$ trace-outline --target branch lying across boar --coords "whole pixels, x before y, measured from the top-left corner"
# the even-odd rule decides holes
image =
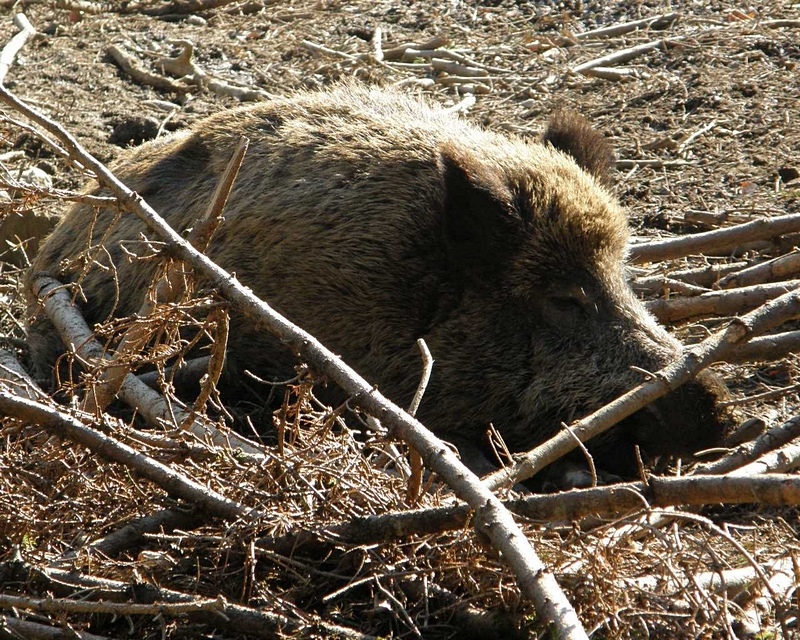
[[[633,245],[630,249],[631,262],[637,263],[654,262],[683,257],[694,254],[731,249],[745,242],[760,240],[768,240],[777,236],[800,231],[800,214],[790,214],[769,218],[763,218],[731,227],[679,237]]]
[[[512,466],[494,473],[483,480],[492,489],[514,485],[533,476],[552,463],[571,451],[577,446],[575,436],[582,443],[605,431],[618,422],[691,379],[701,370],[716,361],[723,360],[736,344],[769,330],[800,314],[800,291],[794,290],[765,304],[747,315],[734,319],[727,328],[713,335],[698,345],[685,351],[682,356],[641,384],[590,415],[572,424],[569,428],[572,432],[563,431],[546,442],[518,457],[518,461]]]
[[[0,100],[58,138],[69,152],[94,171],[98,181],[120,199],[120,206],[134,213],[164,241],[179,258],[190,263],[238,309],[250,318],[267,326],[275,335],[302,355],[318,373],[326,376],[351,395],[355,404],[378,419],[420,453],[427,466],[433,471],[476,511],[476,524],[489,538],[493,546],[501,552],[515,574],[522,593],[530,599],[544,623],[552,625],[557,636],[566,639],[588,638],[575,611],[511,515],[498,499],[455,455],[444,443],[420,423],[387,399],[311,335],[291,323],[256,296],[236,279],[186,242],[137,194],[131,191],[102,164],[84,150],[72,136],[58,124],[24,104],[4,87],[0,86]]]

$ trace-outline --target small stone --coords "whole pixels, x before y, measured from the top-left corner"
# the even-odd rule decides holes
[[[185,23],[196,26],[207,26],[207,20],[197,15],[191,15],[185,19]]]
[[[48,189],[52,188],[52,178],[44,171],[38,167],[29,167],[20,174],[20,181],[26,184],[42,189]]]
[[[778,170],[778,174],[783,182],[786,183],[800,178],[800,170],[795,167],[783,167]]]
[[[155,138],[158,132],[159,123],[155,118],[144,116],[132,116],[117,123],[109,139],[109,143],[124,147],[134,145],[138,145],[144,142]]]

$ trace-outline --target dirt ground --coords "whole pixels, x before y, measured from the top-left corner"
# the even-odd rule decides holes
[[[191,40],[196,63],[205,73],[238,86],[280,96],[302,88],[323,88],[345,77],[422,92],[449,106],[475,95],[466,116],[492,129],[537,138],[550,114],[563,107],[578,111],[611,140],[619,160],[614,189],[629,212],[637,240],[699,232],[736,222],[800,212],[800,3],[769,1],[753,7],[732,2],[511,1],[465,2],[246,0],[207,11],[146,15],[157,3],[97,3],[98,13],[61,7],[71,3],[22,1],[0,10],[0,45],[17,33],[11,17],[22,9],[39,33],[19,53],[5,83],[16,94],[65,126],[91,153],[108,163],[125,147],[183,127],[208,114],[240,103],[201,87],[179,94],[142,85],[112,61],[106,47],[117,44],[155,74],[157,59],[179,52],[179,41]],[[348,492],[364,491],[363,504],[339,495],[311,514],[299,497],[268,523],[190,528],[191,535],[152,535],[144,549],[107,561],[81,555],[77,569],[128,583],[150,583],[192,594],[229,600],[306,622],[286,634],[331,635],[315,623],[321,618],[370,635],[448,638],[475,626],[473,637],[505,637],[511,627],[522,637],[548,637],[497,556],[469,530],[407,539],[401,544],[342,545],[323,557],[268,551],[256,559],[251,540],[304,524],[403,509],[402,482],[374,479],[383,493],[355,483]],[[589,533],[569,524],[529,522],[531,536],[594,637],[778,637],[788,629],[796,633],[796,603],[790,588],[780,598],[763,585],[742,593],[673,586],[668,575],[693,576],[797,555],[798,514],[793,508],[706,508],[699,523],[688,516],[660,532],[614,537],[620,522],[611,520]],[[59,591],[41,578],[8,578],[8,564],[20,550],[27,564],[40,566],[136,517],[173,504],[166,496],[154,502],[119,468],[103,468],[86,452],[13,425],[4,430],[7,452],[0,467],[0,569],[0,591],[42,597]],[[791,355],[774,361],[718,366],[737,398],[775,391],[771,398],[741,404],[742,415],[777,424],[798,413],[797,358]],[[107,637],[251,637],[252,633],[179,616],[121,617],[100,613],[30,617],[40,623],[71,626]],[[84,179],[33,137],[6,120],[0,152],[23,151],[4,162],[11,173],[38,166],[59,189],[79,189]],[[445,37],[442,47],[460,54],[485,75],[457,80],[432,68],[424,58],[378,61],[367,57],[376,28],[381,28],[383,49]],[[632,274],[640,278],[702,265],[764,260],[792,250],[792,238],[765,247],[747,246],[659,263],[636,265]],[[177,455],[194,473],[239,499],[277,503],[273,485],[255,483],[242,469],[210,468],[208,479]],[[663,38],[662,44],[613,68],[628,74],[618,80],[582,75],[574,67],[601,56]],[[590,30],[669,13],[676,15],[652,27],[605,38],[579,37]],[[687,344],[699,341],[724,324],[725,316],[679,322],[676,331]],[[296,402],[298,438],[316,439],[314,405],[301,389]],[[359,443],[348,441],[353,456],[333,455],[337,475],[357,464]],[[57,214],[64,206],[56,198],[36,199],[36,212]],[[236,483],[257,489],[258,499],[241,496]],[[342,443],[326,432],[320,437],[331,451]],[[5,333],[22,340],[21,326],[8,322]],[[445,504],[446,497],[435,491],[425,505]],[[432,590],[420,596],[421,578],[431,579]],[[474,607],[466,617],[456,600]],[[95,515],[82,520],[76,505]],[[421,577],[414,584],[401,583],[408,575]],[[490,617],[493,631],[477,625]],[[15,637],[0,624],[0,637]]]

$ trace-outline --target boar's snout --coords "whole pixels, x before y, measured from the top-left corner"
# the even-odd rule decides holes
[[[732,415],[730,410],[719,404],[728,398],[728,391],[719,376],[709,371],[703,371],[693,379],[653,403],[647,410],[656,417],[650,428],[644,428],[639,438],[642,448],[652,455],[688,455],[704,449],[722,445],[726,434],[732,424]]]
[[[719,376],[709,371],[702,371],[693,379],[634,414],[621,425],[629,439],[639,446],[643,457],[646,461],[662,455],[689,456],[703,450],[723,445],[734,424],[733,412],[721,404],[728,396],[728,390]],[[636,469],[631,467],[633,461],[629,459],[613,470],[622,475],[636,475]]]

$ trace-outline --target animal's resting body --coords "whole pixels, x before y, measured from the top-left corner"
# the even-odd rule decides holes
[[[219,113],[186,130],[127,151],[112,170],[181,232],[202,214],[241,135],[250,138],[250,147],[208,254],[291,320],[311,332],[400,405],[409,403],[422,370],[415,339],[424,337],[436,361],[418,416],[443,437],[480,445],[491,422],[513,450],[525,449],[555,434],[564,422],[593,410],[643,379],[631,366],[658,370],[682,349],[648,313],[625,282],[627,217],[606,187],[611,156],[604,139],[579,118],[567,114],[552,121],[540,143],[487,131],[427,102],[397,92],[344,86],[326,92],[307,93]],[[115,270],[92,268],[81,279],[88,321],[102,321],[111,311],[118,285],[117,316],[136,312],[155,269],[153,262],[130,261],[119,246],[147,232],[134,217],[101,210],[79,204],[72,208],[40,249],[31,273],[47,272],[74,281],[83,268],[73,259],[102,238]],[[633,444],[639,444],[646,455],[687,454],[720,441],[726,422],[716,402],[725,389],[707,374],[615,428],[590,446],[600,465],[617,474],[634,472]],[[292,371],[294,357],[266,331],[234,315],[229,340],[230,369],[283,378]],[[35,362],[45,370],[64,349],[42,315],[31,320],[29,336]],[[101,264],[109,259],[103,251],[92,253]]]

